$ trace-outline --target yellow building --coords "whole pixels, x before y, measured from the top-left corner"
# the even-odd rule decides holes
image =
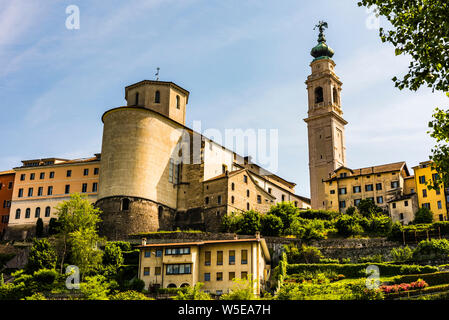
[[[427,162],[422,162],[417,166],[413,167],[415,177],[416,191],[418,198],[419,207],[426,207],[430,209],[434,215],[434,221],[448,221],[448,207],[447,205],[449,196],[443,185],[439,190],[428,189],[427,184],[433,180],[437,174],[436,170],[432,169],[432,161],[425,161]]]
[[[60,202],[70,199],[70,194],[77,193],[85,194],[90,202],[95,202],[97,198],[99,177],[100,161],[100,155],[98,154],[92,158],[71,160],[55,158],[51,158],[22,161],[23,165],[14,169],[15,173],[15,178],[11,206],[9,224],[7,230],[6,238],[16,238],[25,237],[33,232],[36,222],[40,217],[46,225],[51,218],[55,216],[56,207]]]
[[[337,169],[332,173],[330,178],[324,181],[326,197],[325,200],[325,209],[339,211],[344,213],[348,207],[356,207],[364,199],[370,199],[378,206],[384,209],[386,213],[389,209],[388,202],[394,199],[398,199],[412,191],[412,186],[408,181],[410,176],[405,162],[399,162],[388,164],[352,170],[346,167],[341,167]]]
[[[254,293],[259,295],[268,281],[270,274],[270,255],[265,240],[257,233],[255,238],[249,239],[217,240],[177,243],[157,243],[147,244],[144,238],[140,247],[139,266],[139,278],[145,281],[145,289],[160,288],[176,288],[188,286],[193,286],[198,282],[204,283],[203,291],[213,294],[220,295],[228,292],[235,284],[232,280],[236,278],[244,279],[249,278],[254,280]]]

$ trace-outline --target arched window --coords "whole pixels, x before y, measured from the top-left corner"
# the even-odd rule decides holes
[[[323,88],[321,87],[317,87],[315,90],[315,103],[320,103],[324,101],[323,94]]]
[[[135,97],[135,104],[136,106],[139,105],[139,94],[140,93],[136,92]]]
[[[235,184],[233,182],[231,185],[231,188],[234,192],[235,188]]]
[[[130,200],[126,198],[124,198],[123,200],[122,198],[121,211],[125,211],[130,209],[129,208]]]
[[[191,286],[187,283],[184,283],[183,284],[182,283],[180,287],[182,288],[184,287],[188,287]]]
[[[28,208],[26,209],[25,218],[30,218],[30,208]]]
[[[50,217],[50,210],[51,210],[49,206],[47,206],[45,210],[45,217]]]
[[[176,97],[176,106],[179,110],[180,108],[180,97],[178,94]]]
[[[155,96],[155,103],[160,103],[160,91],[156,91]]]
[[[17,209],[16,212],[15,219],[20,219],[21,209]]]
[[[37,207],[35,210],[35,218],[40,218],[40,207]]]
[[[167,288],[177,288],[176,284],[171,283],[171,284],[168,285]]]
[[[336,88],[333,88],[333,100],[334,104],[339,104],[338,96],[338,92]]]

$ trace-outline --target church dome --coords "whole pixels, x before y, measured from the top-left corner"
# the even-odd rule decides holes
[[[319,42],[311,51],[311,55],[315,58],[314,60],[329,58],[332,58],[333,54],[334,56],[334,51],[327,45],[325,41],[321,42]]]

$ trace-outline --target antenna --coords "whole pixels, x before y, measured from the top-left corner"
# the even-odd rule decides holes
[[[156,70],[157,70],[157,71],[155,75],[156,77],[156,81],[160,80],[159,79],[159,73],[160,69],[158,66]]]

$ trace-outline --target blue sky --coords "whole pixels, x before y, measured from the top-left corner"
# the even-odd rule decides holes
[[[310,49],[316,44],[317,34],[312,28],[321,19],[330,23],[326,34],[327,42],[335,51],[336,72],[343,82],[342,103],[345,118],[349,123],[346,128],[347,165],[354,168],[406,160],[409,168],[428,159],[433,142],[426,132],[433,108],[446,105],[446,97],[423,88],[419,92],[400,91],[394,87],[391,77],[406,73],[408,57],[395,57],[393,47],[381,43],[377,30],[366,27],[370,15],[365,8],[358,8],[355,0],[300,1],[294,0],[271,1],[265,0],[120,0],[97,1],[29,0],[0,0],[0,127],[3,132],[0,151],[0,171],[21,165],[20,160],[48,157],[76,158],[90,156],[101,151],[102,124],[100,118],[105,110],[125,104],[124,87],[144,79],[154,79],[155,67],[161,67],[160,80],[172,81],[190,91],[186,125],[191,127],[194,120],[201,120],[203,129],[216,128],[223,131],[228,128],[279,129],[279,175],[297,184],[296,193],[309,196],[307,132],[303,119],[307,116],[307,94],[304,82],[310,72]],[[80,30],[69,30],[65,27],[66,7],[73,4],[80,8]]]

